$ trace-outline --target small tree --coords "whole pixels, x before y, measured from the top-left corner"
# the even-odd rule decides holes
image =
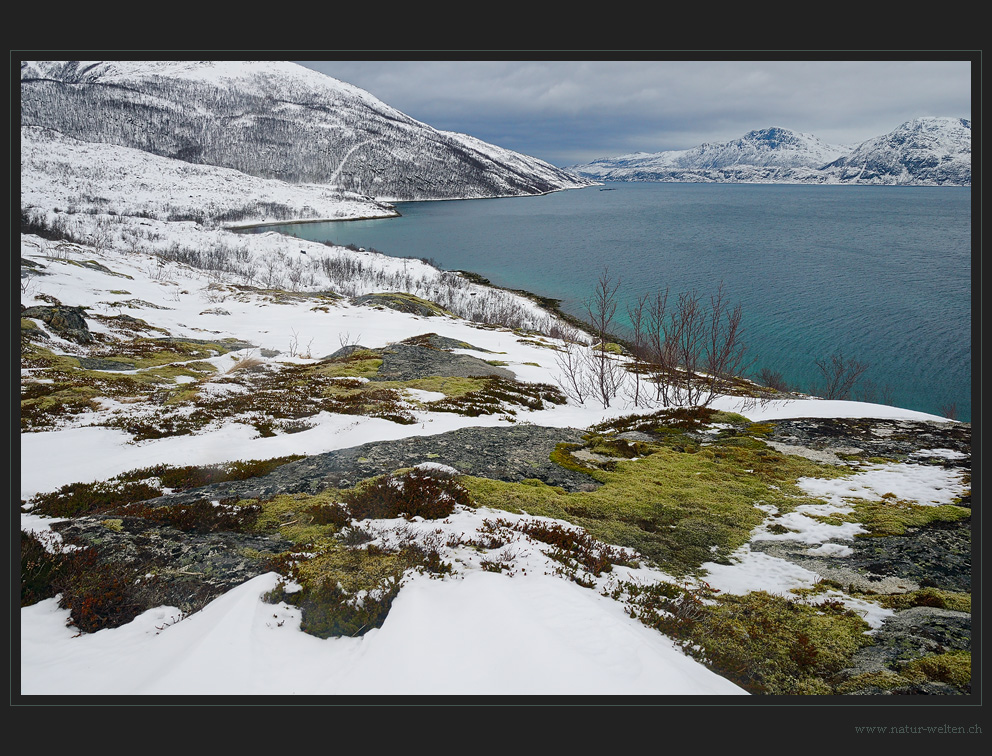
[[[742,318],[743,314],[742,305],[738,304],[731,308],[726,301],[723,282],[711,298],[708,328],[703,366],[706,374],[701,396],[701,405],[706,406],[714,399],[721,381],[740,375],[745,367],[745,347],[742,340],[743,332]]]
[[[671,346],[667,339],[667,311],[668,289],[656,291],[654,298],[649,301],[647,329],[647,358],[651,365],[649,370],[656,387],[656,400],[661,401],[664,406],[669,406],[670,402],[668,387],[674,375],[674,363]]]
[[[570,326],[564,325],[562,331],[563,348],[556,354],[556,361],[561,371],[557,381],[559,385],[567,396],[580,404],[584,403],[588,392],[588,383],[585,371],[585,361],[582,354],[584,347],[579,341],[579,332]]]
[[[701,390],[697,381],[697,373],[701,368],[705,338],[706,315],[701,304],[700,296],[695,292],[679,293],[675,311],[668,321],[665,337],[669,354],[669,388],[673,404],[696,406],[699,402]]]
[[[741,305],[729,306],[722,283],[707,305],[696,291],[679,294],[673,310],[668,308],[668,291],[658,291],[653,300],[643,299],[632,311],[632,321],[647,309],[644,339],[646,356],[650,363],[649,373],[656,386],[656,399],[666,406],[706,406],[711,403],[727,379],[741,374],[745,367],[745,347],[743,341],[743,310]]]
[[[617,394],[623,381],[625,373],[610,353],[608,342],[612,331],[618,303],[617,294],[620,284],[619,280],[615,280],[605,266],[599,277],[592,297],[586,303],[586,311],[595,336],[598,340],[589,357],[591,391],[606,409]]]
[[[764,385],[776,391],[784,393],[788,393],[793,390],[787,382],[781,372],[773,370],[764,366],[758,373],[758,380]]]
[[[649,296],[646,292],[632,305],[628,305],[627,311],[632,333],[631,346],[636,362],[632,370],[634,376],[633,397],[634,407],[640,406],[642,401],[641,392],[641,377],[642,365],[648,353],[648,335],[645,330],[648,319],[648,310]]]
[[[845,358],[843,352],[839,351],[826,358],[816,359],[814,363],[821,374],[824,383],[814,385],[814,393],[825,399],[846,399],[850,397],[852,391],[860,378],[867,370],[869,366],[852,358]]]

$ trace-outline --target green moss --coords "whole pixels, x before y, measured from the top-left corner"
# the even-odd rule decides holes
[[[372,306],[382,306],[402,312],[407,312],[424,316],[451,316],[451,313],[435,303],[405,292],[388,292],[372,294],[367,302]]]
[[[572,454],[584,445],[561,443],[552,451],[551,460],[567,469],[583,472],[603,484],[595,490],[566,493],[558,488],[465,477],[464,482],[477,503],[494,508],[564,519],[584,528],[596,539],[634,549],[672,573],[682,574],[695,572],[704,562],[725,559],[748,540],[751,530],[767,516],[754,505],[762,503],[787,511],[807,499],[795,483],[798,478],[832,470],[802,458],[773,454],[761,456],[764,450],[706,447],[692,453],[657,445],[653,454],[639,459],[616,462],[611,471],[585,465]]]
[[[837,519],[849,522],[860,522],[868,531],[868,536],[904,535],[908,528],[924,527],[935,522],[953,522],[968,519],[971,515],[971,509],[954,505],[928,506],[900,500],[884,499],[880,501],[872,501],[858,500],[853,504],[854,510],[851,514],[837,515]]]
[[[688,654],[698,659],[722,676],[754,693],[788,695],[830,694],[834,691],[829,679],[848,665],[856,652],[872,640],[866,635],[869,625],[857,614],[840,606],[815,607],[797,603],[760,591],[741,595],[714,596],[707,591],[693,591],[662,583],[652,586],[627,586],[632,593],[630,613],[649,626],[657,628],[679,642]]]
[[[554,404],[564,404],[567,400],[560,390],[551,385],[525,383],[499,377],[483,378],[480,387],[455,396],[448,396],[444,399],[426,403],[424,407],[429,411],[458,413],[464,416],[475,416],[497,414],[502,414],[510,420],[516,412],[516,407],[523,407],[532,410],[544,409],[546,402]]]
[[[937,682],[945,683],[961,689],[970,688],[971,680],[971,653],[967,651],[950,651],[950,652],[925,656],[908,662],[900,671],[901,675],[914,683]]]
[[[747,433],[751,435],[764,437],[769,436],[774,432],[775,426],[771,423],[752,423],[747,426]]]
[[[36,512],[50,516],[69,517],[96,512],[112,511],[126,505],[155,498],[162,495],[165,488],[181,491],[213,483],[243,479],[265,474],[288,462],[300,459],[299,455],[263,460],[242,460],[214,465],[181,467],[162,465],[126,471],[106,481],[66,484],[55,492],[38,494],[33,500]]]
[[[722,411],[716,411],[710,416],[709,421],[712,424],[725,424],[745,426],[753,426],[747,418],[737,413]]]
[[[35,388],[43,393],[37,397],[21,399],[21,426],[24,430],[46,426],[59,416],[69,415],[99,409],[99,404],[95,401],[103,393],[96,388],[85,386],[76,386],[57,383],[53,384],[38,384]]]
[[[587,474],[599,482],[606,482],[605,474],[597,468],[591,465],[583,463],[573,456],[572,452],[584,448],[584,444],[560,442],[550,454],[550,460],[561,467],[576,472]]]
[[[316,375],[335,378],[369,378],[374,376],[378,373],[383,361],[376,353],[367,352],[363,351],[354,353],[346,358],[323,361],[313,368],[312,372]]]
[[[853,676],[837,684],[834,691],[838,694],[848,694],[876,690],[886,691],[904,687],[911,683],[908,679],[890,670],[878,670]]]
[[[96,360],[104,359],[117,366],[126,366],[137,372],[120,372],[82,368],[80,359],[63,355],[57,355],[46,349],[29,345],[22,348],[22,367],[31,369],[34,376],[42,380],[32,383],[22,395],[22,430],[41,430],[52,427],[59,419],[99,409],[95,399],[104,395],[122,402],[149,400],[154,392],[165,386],[176,392],[159,398],[172,404],[190,403],[194,397],[194,387],[174,387],[178,378],[187,377],[199,380],[216,370],[210,363],[199,361],[173,364],[174,359],[184,357],[180,352],[160,348],[157,359],[147,360],[134,355],[142,351],[123,347]],[[155,363],[163,361],[148,369],[137,369],[147,362]]]
[[[623,354],[623,347],[619,344],[612,342],[607,342],[603,343],[597,344],[592,347],[595,351],[602,351],[609,354],[614,354],[618,355]]]
[[[917,606],[926,606],[971,613],[971,595],[968,593],[952,592],[930,587],[926,587],[908,593],[885,595],[871,595],[870,599],[888,608],[899,610]]]

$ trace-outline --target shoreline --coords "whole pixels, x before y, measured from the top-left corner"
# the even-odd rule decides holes
[[[591,188],[595,186],[602,186],[602,182],[596,181],[588,185],[561,188],[530,194],[494,195],[489,196],[411,199],[395,199],[373,200],[392,206],[393,203],[433,202],[443,202],[540,197],[545,196],[559,192]],[[304,219],[279,221],[268,221],[235,226],[223,226],[227,230],[236,232],[249,229],[273,226],[344,222],[370,220],[385,220],[402,217],[402,213],[393,208],[394,214],[381,216],[360,216],[344,218]]]

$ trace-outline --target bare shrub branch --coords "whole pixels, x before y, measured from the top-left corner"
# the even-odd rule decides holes
[[[869,365],[858,361],[852,358],[845,358],[842,352],[836,352],[828,357],[813,360],[821,374],[823,382],[814,385],[814,393],[823,398],[832,400],[847,399],[863,374],[867,371]]]

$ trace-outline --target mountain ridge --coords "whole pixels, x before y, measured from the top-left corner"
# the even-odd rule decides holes
[[[812,135],[777,127],[754,130],[737,139],[722,143],[705,143],[691,149],[652,153],[638,152],[567,167],[579,175],[603,181],[856,184],[971,186],[971,120],[962,118],[922,117],[905,122],[888,134],[873,138],[857,145],[829,145]]]

